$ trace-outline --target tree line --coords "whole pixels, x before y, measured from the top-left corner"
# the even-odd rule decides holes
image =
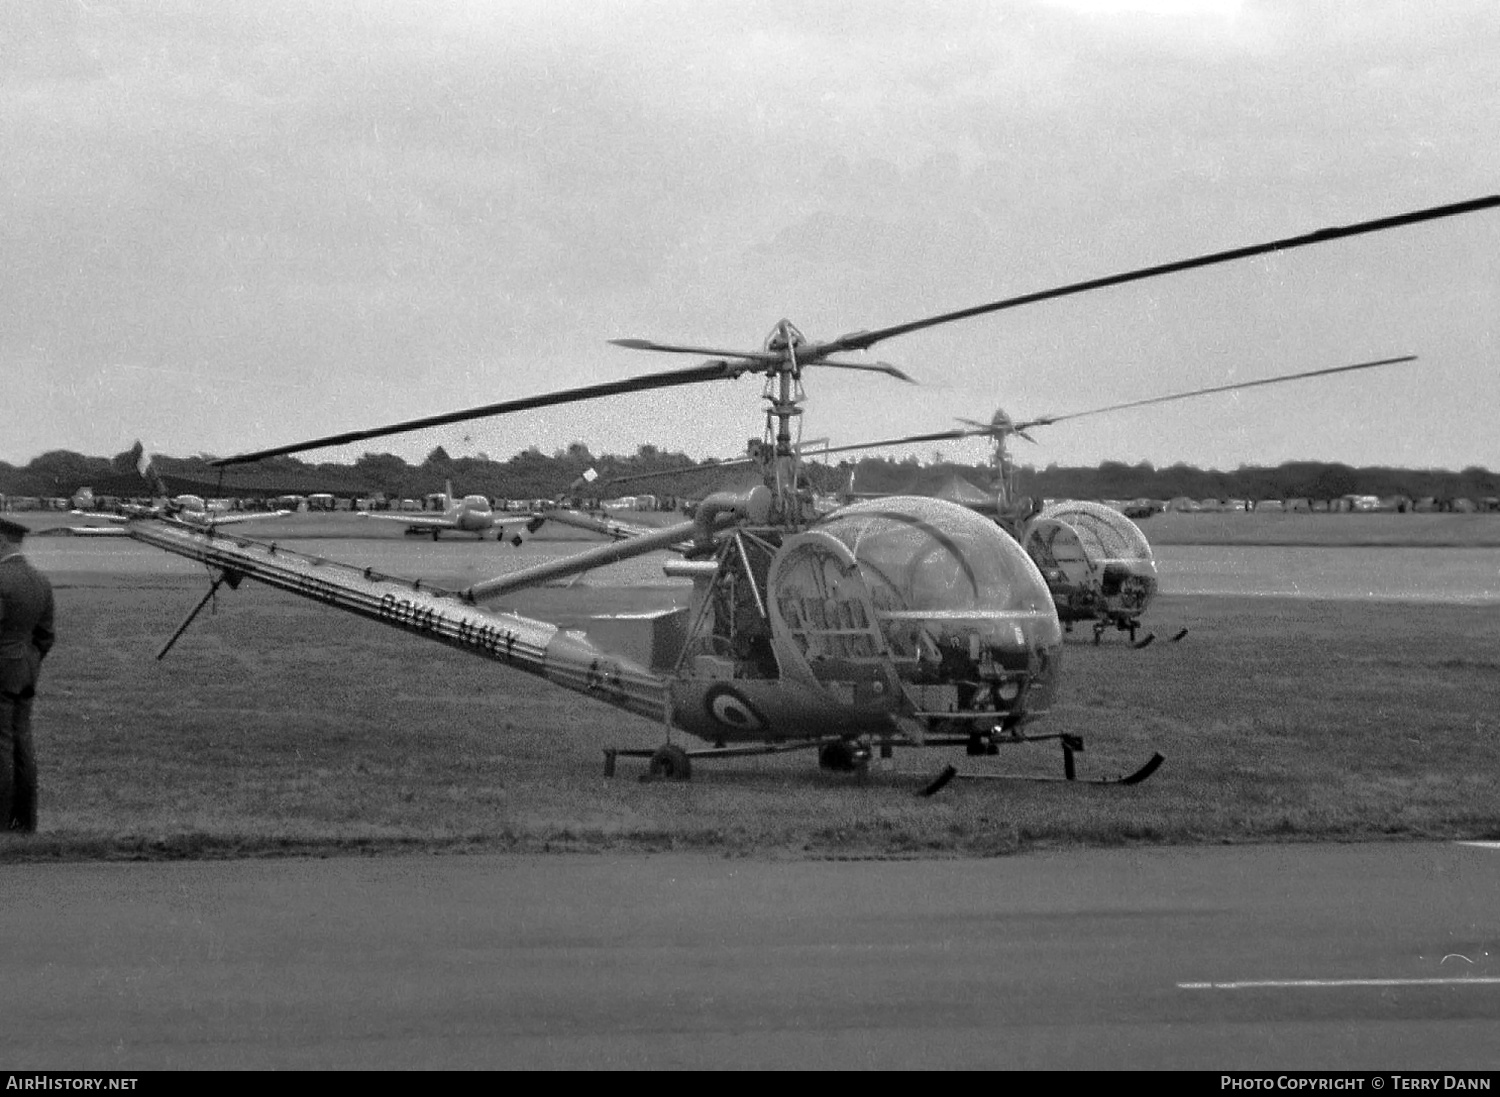
[[[173,489],[239,496],[324,492],[348,496],[417,497],[442,490],[450,480],[456,493],[513,499],[652,494],[694,499],[723,486],[741,486],[758,475],[751,466],[713,467],[645,443],[632,455],[594,455],[584,443],[576,442],[547,456],[534,446],[502,461],[483,455],[453,457],[437,446],[417,465],[391,453],[368,453],[349,464],[308,462],[287,456],[221,472],[208,464],[209,454],[186,458],[156,457],[156,464]],[[1335,498],[1349,494],[1448,499],[1500,497],[1500,475],[1476,466],[1457,471],[1299,461],[1271,467],[1243,466],[1231,471],[1205,470],[1181,463],[1158,469],[1150,463],[1105,462],[1097,467],[1020,467],[1017,491],[1038,498],[1130,499]],[[0,495],[65,497],[88,485],[99,494],[138,495],[150,492],[136,470],[133,450],[105,458],[54,449],[21,466],[0,462]],[[919,492],[936,490],[946,477],[957,475],[984,489],[994,477],[989,466],[923,462],[911,457],[805,464],[812,488],[830,493],[847,486],[851,473],[860,492]],[[586,490],[577,486],[590,468],[598,475]]]

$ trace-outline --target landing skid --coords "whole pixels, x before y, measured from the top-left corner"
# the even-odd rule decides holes
[[[1100,645],[1106,632],[1113,630],[1127,633],[1131,645],[1136,649],[1144,649],[1156,641],[1155,632],[1148,632],[1138,640],[1137,633],[1142,626],[1139,619],[1126,617],[1106,617],[1094,620],[1092,631],[1094,645]],[[1183,628],[1168,639],[1173,643],[1179,642],[1187,636],[1189,629]],[[1074,621],[1069,619],[1063,619],[1064,632],[1072,634]]]
[[[691,779],[691,761],[780,754],[817,748],[824,769],[863,773],[870,759],[870,747],[878,745],[881,758],[890,758],[894,747],[912,745],[900,739],[879,739],[872,744],[834,738],[781,743],[689,749],[670,743],[657,748],[604,748],[604,777],[614,777],[619,756],[649,759],[647,772],[641,776],[641,781],[685,781]],[[1041,735],[1013,735],[998,737],[1001,742],[1032,742],[1056,739],[1062,748],[1064,773],[1059,776],[961,772],[951,763],[918,793],[923,797],[931,797],[955,779],[1065,783],[1100,785],[1136,785],[1150,778],[1165,760],[1158,751],[1136,771],[1121,775],[1079,778],[1076,773],[1075,754],[1084,750],[1082,737],[1065,733]],[[973,745],[973,737],[927,736],[925,746]],[[846,764],[830,764],[829,750],[844,747],[852,749]],[[996,750],[974,751],[969,753],[994,754]]]
[[[1148,633],[1142,639],[1133,645],[1137,650],[1142,649],[1150,645],[1156,638],[1154,633]],[[1188,634],[1189,630],[1184,628],[1169,638],[1168,642],[1173,643],[1177,643],[1184,639]]]
[[[1164,756],[1156,751],[1144,765],[1131,773],[1122,775],[1086,778],[1077,778],[1074,757],[1075,753],[1082,750],[1082,741],[1080,737],[1063,734],[1057,736],[1062,746],[1064,758],[1064,774],[1060,776],[960,772],[956,766],[950,764],[918,794],[929,798],[956,779],[999,781],[1016,781],[1105,785],[1135,785],[1143,782],[1153,775],[1164,761]]]
[[[1128,632],[1131,645],[1134,649],[1139,650],[1151,646],[1157,638],[1155,632],[1148,632],[1137,641],[1136,634],[1140,626],[1140,622],[1129,622],[1112,624],[1108,622],[1096,622],[1093,629],[1093,641],[1095,645],[1101,644],[1104,633],[1113,627],[1119,631]],[[1169,642],[1178,643],[1187,636],[1189,629],[1183,628],[1169,638]]]

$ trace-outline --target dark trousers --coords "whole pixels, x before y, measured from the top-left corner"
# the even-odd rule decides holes
[[[0,828],[34,833],[37,823],[36,795],[37,778],[31,730],[31,698],[0,692]]]

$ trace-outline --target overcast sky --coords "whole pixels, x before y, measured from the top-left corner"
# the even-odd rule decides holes
[[[813,338],[894,323],[1087,277],[1500,191],[1500,21],[1493,0],[1311,0],[667,3],[24,0],[0,9],[0,459],[21,463],[50,448],[114,455],[139,437],[155,452],[225,454],[696,362],[607,346],[624,335],[754,349],[783,315]],[[1493,211],[1037,305],[889,340],[872,351],[921,380],[916,389],[877,375],[809,371],[805,435],[845,442],[947,428],[956,416],[1026,418],[1242,380],[1413,353],[1418,363],[1046,427],[1019,457],[1036,465],[1150,460],[1221,468],[1304,459],[1426,467],[1500,466],[1500,212]],[[418,460],[434,446],[503,458],[534,444],[549,453],[578,439],[597,452],[633,452],[643,442],[700,456],[733,456],[764,426],[758,380],[748,379],[472,423],[308,456],[346,461],[371,448]],[[979,461],[985,446],[976,440],[943,448],[950,458]]]

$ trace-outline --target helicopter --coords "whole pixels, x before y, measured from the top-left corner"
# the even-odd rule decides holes
[[[1007,443],[1012,436],[1037,445],[1029,431],[1059,422],[1210,395],[1409,363],[1416,357],[1408,355],[1300,372],[1124,402],[1083,411],[1016,422],[1004,409],[998,409],[988,423],[961,418],[962,428],[824,449],[827,454],[986,436],[993,441],[991,491],[985,495],[963,481],[941,493],[990,517],[1019,542],[1039,568],[1051,592],[1065,632],[1071,632],[1076,622],[1091,622],[1095,645],[1110,628],[1125,633],[1136,648],[1148,647],[1156,638],[1152,632],[1137,641],[1142,618],[1160,587],[1152,548],[1140,527],[1121,509],[1086,500],[1060,500],[1043,505],[1017,492],[1016,468]],[[1184,628],[1171,637],[1174,643],[1187,636]]]
[[[766,409],[759,484],[745,491],[710,493],[689,520],[453,590],[382,574],[164,516],[128,522],[131,537],[206,565],[214,576],[209,592],[178,629],[179,636],[217,588],[249,578],[538,676],[666,726],[666,743],[647,751],[606,749],[606,773],[612,774],[617,756],[645,756],[648,777],[687,780],[695,760],[813,749],[823,769],[858,772],[899,746],[964,745],[970,755],[995,755],[1001,742],[1056,741],[1062,747],[1064,775],[1034,779],[1073,781],[1081,738],[1067,732],[1034,730],[1058,697],[1064,635],[1052,593],[1034,561],[998,523],[956,503],[916,495],[866,500],[820,514],[792,430],[801,420],[806,370],[845,369],[911,382],[895,365],[839,357],[902,334],[1039,301],[1254,255],[1499,206],[1497,195],[1090,280],[824,341],[810,340],[788,320],[778,321],[757,350],[728,349],[636,339],[610,340],[628,349],[708,357],[700,365],[496,403],[219,458],[220,467],[495,415],[657,389],[760,376]],[[683,543],[689,547],[666,568],[693,581],[693,599],[627,655],[599,640],[619,624],[605,621],[580,633],[488,605],[512,592]],[[1164,760],[1158,752],[1132,773],[1088,779],[1099,784],[1136,784],[1153,774]],[[958,774],[952,764],[921,791],[932,794]],[[673,733],[682,732],[705,745],[684,746]]]
[[[1062,500],[1043,504],[1017,492],[1015,467],[1007,442],[1012,435],[1037,445],[1028,431],[1062,421],[1214,394],[1412,362],[1416,358],[1409,355],[1301,372],[1126,402],[1084,411],[1017,422],[1002,408],[986,423],[960,418],[963,427],[878,441],[822,447],[819,456],[897,446],[985,437],[993,440],[991,489],[986,493],[956,475],[933,494],[990,517],[1023,546],[1046,580],[1065,633],[1072,633],[1075,622],[1091,622],[1095,645],[1111,629],[1128,634],[1131,645],[1144,649],[1156,640],[1153,632],[1137,640],[1143,617],[1160,587],[1151,544],[1130,515],[1115,507],[1087,500]],[[751,440],[751,457],[720,460],[689,468],[614,478],[612,484],[685,472],[719,471],[755,463],[760,442]],[[853,468],[841,499],[880,498],[891,493],[856,492]],[[1184,628],[1170,638],[1177,643],[1188,634]]]

